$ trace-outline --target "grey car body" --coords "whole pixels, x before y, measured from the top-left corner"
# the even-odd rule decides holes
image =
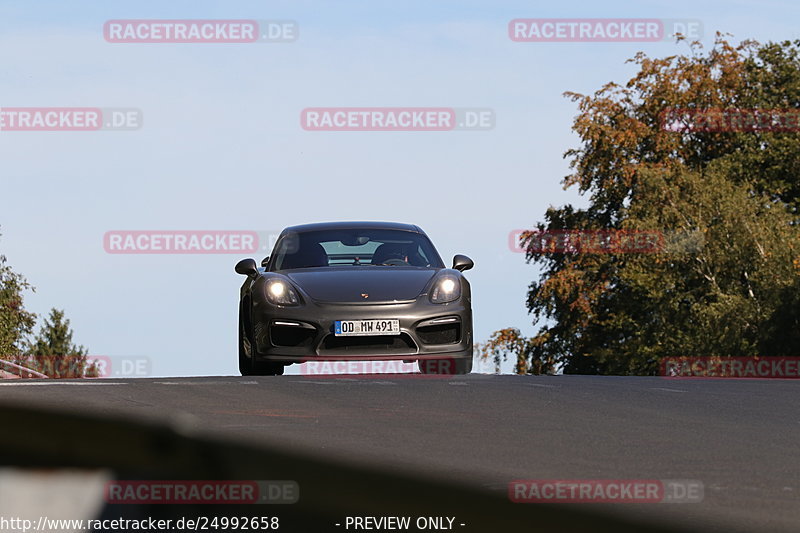
[[[470,284],[462,273],[473,266],[472,260],[462,255],[454,256],[453,267],[447,269],[426,234],[416,225],[381,222],[330,222],[288,227],[280,234],[272,252],[258,267],[254,259],[244,259],[236,265],[235,272],[247,276],[240,290],[239,321],[239,367],[242,375],[281,375],[286,364],[323,360],[391,360],[416,361],[422,373],[469,373],[472,367],[473,344]],[[391,334],[368,333],[353,337],[336,330],[338,320],[339,330],[357,321],[362,328],[391,324]]]

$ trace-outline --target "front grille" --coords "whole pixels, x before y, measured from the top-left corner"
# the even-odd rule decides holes
[[[320,348],[320,355],[375,355],[416,353],[417,347],[411,337],[404,332],[399,335],[371,336],[337,336],[330,334],[324,340]]]
[[[425,344],[453,344],[459,342],[461,335],[461,326],[459,322],[453,322],[451,323],[441,324],[418,327],[416,332],[421,342]]]
[[[302,347],[311,345],[316,334],[316,330],[294,326],[286,326],[274,325],[270,327],[271,342],[274,346],[291,347]]]

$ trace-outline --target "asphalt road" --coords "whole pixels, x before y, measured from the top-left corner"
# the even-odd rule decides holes
[[[144,417],[178,417],[203,432],[255,442],[279,443],[297,450],[311,450],[340,458],[391,467],[404,472],[423,471],[504,492],[513,479],[691,479],[704,483],[702,503],[593,505],[602,511],[711,531],[797,531],[800,524],[800,383],[784,380],[703,380],[627,377],[563,376],[470,376],[437,377],[406,375],[371,377],[229,377],[64,381],[14,380],[0,381],[0,400],[59,406],[86,412],[121,413]]]

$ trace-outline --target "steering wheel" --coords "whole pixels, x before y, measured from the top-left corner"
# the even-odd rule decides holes
[[[382,265],[397,266],[407,266],[410,264],[409,263],[402,259],[396,258],[388,258],[381,263]]]

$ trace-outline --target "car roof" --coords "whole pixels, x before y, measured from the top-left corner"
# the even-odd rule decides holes
[[[368,221],[342,221],[338,222],[324,222],[299,225],[288,227],[283,230],[282,234],[292,232],[299,233],[323,230],[339,230],[362,229],[379,229],[407,231],[416,233],[425,234],[423,230],[416,225],[410,224],[390,222]]]

